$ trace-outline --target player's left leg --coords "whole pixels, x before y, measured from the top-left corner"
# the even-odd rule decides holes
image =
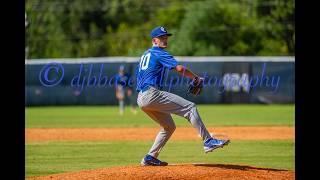
[[[149,110],[145,108],[142,108],[143,111],[150,117],[155,121],[161,126],[161,128],[153,144],[148,153],[150,155],[156,158],[157,158],[160,153],[162,149],[173,133],[175,131],[176,127],[174,122],[170,114],[159,112]]]
[[[163,166],[169,165],[167,164],[169,163],[162,161],[161,161],[157,158],[163,148],[175,130],[176,128],[175,124],[170,114],[153,111],[149,110],[145,107],[141,109],[150,117],[159,124],[160,124],[161,128],[155,139],[154,143],[150,149],[148,153],[141,161],[141,165]]]

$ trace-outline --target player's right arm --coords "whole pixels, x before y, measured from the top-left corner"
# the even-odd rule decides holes
[[[173,69],[177,72],[183,76],[187,77],[191,79],[192,79],[196,77],[200,77],[194,73],[190,70],[184,66],[178,64],[177,60],[171,55],[167,52],[161,54],[159,60],[163,65],[171,70],[172,69]]]
[[[187,77],[191,79],[195,78],[196,77],[200,77],[194,73],[190,70],[184,66],[180,65],[176,65],[178,66],[175,66],[174,70],[183,76]]]

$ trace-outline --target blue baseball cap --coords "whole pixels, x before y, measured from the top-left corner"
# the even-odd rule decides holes
[[[162,26],[159,26],[155,28],[151,31],[150,36],[151,34],[151,38],[153,38],[165,35],[170,36],[173,34],[169,33],[168,33],[166,29]]]

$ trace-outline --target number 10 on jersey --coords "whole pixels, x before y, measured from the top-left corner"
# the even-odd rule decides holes
[[[148,68],[150,58],[151,54],[152,53],[148,53],[144,55],[140,58],[139,72],[140,70],[144,70]]]

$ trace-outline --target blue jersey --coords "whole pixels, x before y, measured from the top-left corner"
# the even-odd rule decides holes
[[[144,52],[144,53],[141,57],[136,70],[137,83],[137,87],[136,90],[139,91],[145,88],[145,87],[152,86],[162,88],[162,84],[164,77],[163,77],[165,73],[166,69],[171,69],[176,67],[178,63],[176,59],[166,51],[164,49],[157,47],[153,47]]]

